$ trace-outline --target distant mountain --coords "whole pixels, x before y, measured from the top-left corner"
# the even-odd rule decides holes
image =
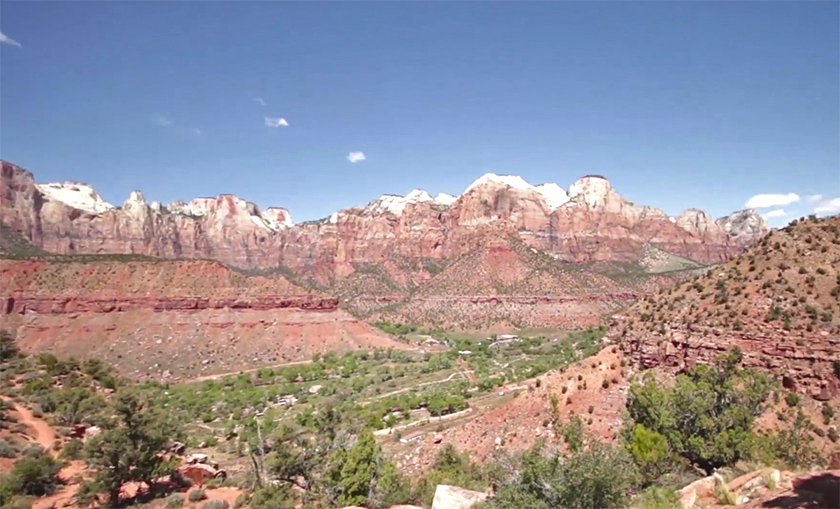
[[[660,209],[636,205],[619,195],[602,176],[583,176],[566,191],[555,184],[531,185],[518,176],[483,175],[458,197],[443,194],[433,197],[418,189],[403,197],[386,195],[364,206],[339,211],[324,220],[294,225],[288,211],[279,207],[261,211],[256,205],[232,195],[195,199],[187,203],[178,201],[166,206],[156,202],[148,203],[140,192],[134,192],[120,207],[106,203],[91,186],[76,182],[36,184],[30,172],[4,161],[0,181],[2,222],[36,246],[54,253],[131,253],[166,257],[213,258],[235,267],[269,269],[282,266],[293,271],[310,272],[321,284],[329,284],[354,272],[358,265],[383,262],[393,254],[415,259],[447,260],[457,258],[483,242],[483,237],[504,231],[565,262],[584,263],[599,261],[637,262],[647,244],[700,263],[722,262],[768,231],[767,224],[753,210],[741,211],[716,221],[700,210],[689,209],[677,218],[669,217]]]
[[[37,184],[30,172],[5,161],[0,168],[0,223],[36,248],[59,254],[106,253],[146,255],[163,258],[214,259],[233,267],[265,274],[280,272],[296,283],[327,291],[341,298],[342,304],[367,317],[443,324],[499,322],[534,325],[546,321],[559,324],[590,324],[599,314],[625,305],[652,287],[663,287],[685,277],[686,270],[727,261],[768,232],[767,224],[755,211],[747,210],[716,220],[700,210],[688,209],[678,217],[670,217],[660,209],[635,204],[618,194],[603,176],[591,175],[579,179],[566,190],[555,184],[531,185],[518,176],[485,174],[458,196],[442,194],[433,197],[420,189],[403,196],[386,195],[363,206],[339,211],[322,220],[295,224],[285,208],[260,209],[256,205],[230,194],[169,204],[148,203],[137,190],[120,206],[109,205],[91,186],[76,182]],[[579,317],[561,297],[587,300],[586,311]],[[543,309],[536,314],[521,311],[537,302]],[[464,316],[450,319],[457,308]],[[650,280],[646,276],[669,273]]]

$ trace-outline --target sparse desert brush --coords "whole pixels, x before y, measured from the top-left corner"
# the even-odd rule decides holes
[[[241,493],[236,499],[233,507],[236,509],[243,507],[248,503],[248,497],[245,493]]]
[[[193,503],[201,501],[207,499],[206,493],[204,489],[196,489],[189,492],[188,496],[188,500]]]
[[[5,458],[12,458],[18,455],[20,451],[18,447],[12,443],[4,439],[0,439],[0,457]]]
[[[173,493],[166,498],[166,509],[177,509],[182,507],[184,503],[184,498],[182,494],[178,493]]]
[[[224,500],[209,500],[202,505],[202,509],[229,509],[230,506],[228,502]]]
[[[737,505],[736,496],[728,489],[727,485],[719,481],[715,486],[714,494],[717,500],[721,505]]]

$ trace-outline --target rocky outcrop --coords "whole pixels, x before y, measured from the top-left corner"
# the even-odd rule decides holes
[[[716,220],[716,224],[725,232],[735,239],[736,242],[742,245],[747,246],[753,243],[755,239],[763,236],[771,230],[766,220],[756,211],[752,209],[745,209],[720,218]]]
[[[488,494],[486,493],[469,490],[455,486],[445,485],[437,485],[432,505],[432,509],[468,509],[488,498]]]
[[[787,388],[823,401],[840,397],[840,378],[835,364],[840,343],[840,319],[837,315],[837,299],[840,292],[840,216],[800,221],[773,233],[738,257],[666,292],[644,299],[613,318],[607,337],[620,345],[625,354],[642,368],[661,367],[678,373],[700,363],[712,363],[720,353],[737,347],[742,352],[744,364],[770,372]],[[756,227],[753,215],[745,214],[744,226],[728,223],[730,231],[744,232]]]
[[[210,258],[241,268],[272,269],[282,267],[304,275],[323,285],[330,285],[354,272],[359,266],[382,262],[396,256],[414,260],[447,260],[465,254],[491,236],[512,235],[564,262],[583,263],[603,261],[636,262],[648,245],[704,264],[727,260],[766,231],[766,224],[748,210],[716,222],[700,211],[690,210],[678,218],[670,218],[660,209],[636,205],[619,195],[602,176],[587,176],[574,183],[567,192],[555,184],[532,186],[519,177],[488,174],[475,181],[460,197],[442,194],[434,197],[419,189],[405,196],[384,196],[368,205],[339,211],[320,221],[294,224],[287,210],[273,207],[262,211],[256,205],[232,195],[195,199],[188,203],[177,201],[167,206],[148,201],[136,191],[120,207],[107,204],[93,188],[81,183],[36,184],[31,172],[3,161],[0,182],[0,221],[38,247],[54,253],[134,253],[169,258]]]
[[[659,336],[630,332],[622,341],[622,349],[626,355],[642,368],[664,367],[680,372],[698,364],[712,364],[717,356],[737,346],[743,353],[743,365],[775,373],[786,387],[819,400],[828,400],[840,395],[840,381],[831,373],[840,347],[840,338],[819,333],[792,336],[780,327],[748,332],[718,329],[693,333],[675,327]]]

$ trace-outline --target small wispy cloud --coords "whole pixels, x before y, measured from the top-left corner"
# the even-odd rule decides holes
[[[192,128],[191,131],[191,133],[197,136],[202,134],[202,132],[200,129],[196,128]]]
[[[262,106],[267,106],[267,105],[266,101],[263,98],[259,97],[255,97],[257,98],[253,98],[253,100]]]
[[[835,214],[840,213],[840,197],[828,200],[826,200],[819,204],[814,208],[814,214]]]
[[[153,115],[151,119],[152,123],[160,127],[170,127],[174,125],[174,121],[163,115],[157,114]]]
[[[1,32],[0,33],[0,43],[3,43],[18,47],[18,48],[22,48],[21,44],[15,40],[10,38]]]
[[[787,213],[782,209],[777,209],[769,212],[765,214],[765,218],[776,218],[783,217],[787,216]]]
[[[824,197],[820,194],[816,194],[812,195],[808,195],[807,199],[809,203],[816,203],[822,201]]]
[[[756,195],[748,199],[745,205],[748,208],[765,208],[786,206],[799,201],[800,199],[799,195],[792,193],[785,194],[762,194]]]
[[[269,117],[265,117],[265,127],[285,127],[290,125],[284,118],[275,117],[277,118]]]
[[[366,159],[366,157],[364,153],[359,151],[353,151],[355,152],[350,152],[347,157],[347,158],[349,162],[354,163],[362,161]]]

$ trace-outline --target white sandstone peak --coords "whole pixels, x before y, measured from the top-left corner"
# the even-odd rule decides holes
[[[500,175],[488,173],[477,180],[466,189],[465,194],[473,189],[486,186],[507,187],[522,191],[533,191],[541,196],[549,208],[553,210],[563,205],[569,201],[569,197],[565,191],[560,186],[555,183],[547,183],[536,186],[531,185],[520,176],[508,175]]]
[[[458,197],[451,195],[447,193],[440,193],[434,197],[434,201],[438,203],[443,205],[448,206],[457,201]]]
[[[569,201],[569,197],[565,190],[555,183],[545,183],[535,187],[535,190],[541,194],[545,199],[547,204],[552,210],[560,207]]]
[[[694,233],[703,233],[713,228],[719,228],[719,227],[708,213],[699,209],[693,208],[685,210],[676,220],[676,225]]]
[[[382,195],[380,199],[373,202],[368,206],[369,210],[375,213],[389,212],[396,215],[401,215],[405,207],[409,203],[429,202],[434,201],[426,191],[422,190],[413,190],[405,196],[393,195]]]
[[[36,188],[49,200],[58,201],[77,209],[93,214],[99,214],[116,207],[104,201],[97,191],[87,184],[76,182],[66,182],[62,183],[54,182],[56,183],[36,184]]]
[[[487,173],[471,184],[464,192],[464,194],[475,188],[489,185],[506,186],[517,189],[526,190],[532,190],[534,187],[519,176],[513,175],[500,175],[493,173]]]
[[[203,216],[209,213],[215,205],[216,198],[195,198],[183,207],[183,212],[190,215],[197,216]]]
[[[609,181],[602,176],[590,175],[578,179],[575,183],[570,186],[568,194],[570,198],[581,196],[586,204],[591,207],[596,207],[605,203],[605,200],[611,188]]]
[[[288,228],[294,225],[290,213],[286,209],[278,207],[270,207],[264,211],[259,216],[265,221],[269,228],[276,231],[282,228]]]
[[[138,190],[135,190],[130,193],[129,197],[124,204],[141,204],[146,205],[147,203],[144,196],[142,192]]]

